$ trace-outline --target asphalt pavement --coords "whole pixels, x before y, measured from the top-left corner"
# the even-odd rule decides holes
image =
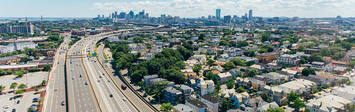
[[[65,72],[64,68],[65,62],[65,54],[66,50],[62,48],[67,48],[68,46],[67,42],[70,40],[66,39],[65,40],[61,46],[59,46],[63,49],[59,49],[57,53],[56,54],[56,61],[58,62],[54,62],[55,66],[50,76],[51,77],[48,85],[47,95],[45,103],[45,112],[54,112],[52,111],[65,112],[66,110],[66,105],[61,105],[62,101],[66,102],[66,98],[65,81]]]
[[[85,54],[84,51],[81,51],[82,46],[83,46],[88,39],[89,38],[86,38],[79,41],[73,45],[69,51],[67,61],[67,70],[68,96],[69,104],[68,104],[70,112],[96,112],[100,111],[100,110],[93,92],[93,88],[91,88],[91,84],[83,67],[81,62],[81,58],[84,58],[79,54],[81,53]]]
[[[142,101],[131,89],[127,88],[128,89],[124,90],[123,91],[130,99],[141,111],[146,112],[153,112],[153,110]],[[115,70],[110,67],[105,65],[104,61],[105,59],[103,53],[103,45],[101,45],[98,49],[98,55],[100,59],[104,65],[106,69],[110,74],[108,75],[111,75],[114,81],[119,85],[124,84],[122,80],[120,79],[119,74],[116,74]]]
[[[84,60],[85,63],[89,74],[92,80],[93,80],[93,84],[96,89],[102,106],[104,111],[111,112],[116,112],[120,111],[125,112],[133,112],[138,111],[128,100],[111,80],[109,76],[108,76],[106,72],[99,63],[97,59],[98,58],[92,57],[91,58],[85,59]],[[94,44],[97,42],[88,42],[88,43],[85,47],[85,49],[89,49],[94,49],[96,45]],[[91,50],[90,54],[91,53],[93,53],[93,50]],[[97,39],[92,40],[95,41],[99,39]],[[112,97],[110,97],[110,94],[112,94]],[[103,73],[105,74],[107,75],[103,75]]]

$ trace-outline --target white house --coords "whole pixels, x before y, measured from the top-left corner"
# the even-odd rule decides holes
[[[206,111],[207,110],[209,112],[218,112],[218,110],[219,100],[216,98],[209,95],[204,95],[206,96],[201,96],[201,102],[202,102],[207,105]]]
[[[330,63],[328,64],[324,67],[324,71],[329,72],[330,72],[337,66],[331,63]]]
[[[197,92],[200,93],[201,97],[202,96],[209,94],[214,93],[215,87],[214,82],[211,80],[205,80],[202,78],[198,79],[200,80],[198,84],[197,85]]]

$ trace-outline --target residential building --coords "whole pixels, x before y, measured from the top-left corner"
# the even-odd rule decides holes
[[[4,26],[0,27],[0,33],[23,33],[33,35],[34,33],[34,24],[33,26],[30,22],[29,24],[25,23],[28,25],[22,26]]]
[[[218,79],[220,83],[221,84],[225,84],[227,81],[228,80],[232,78],[232,75],[228,72],[223,73],[217,74]]]
[[[338,67],[340,66],[336,67],[332,70],[334,73],[343,73],[344,74],[346,70],[346,67]]]
[[[277,63],[280,65],[285,65],[298,66],[301,59],[300,60],[300,56],[296,55],[291,55],[286,54],[279,56],[277,59]]]
[[[173,106],[173,108],[172,112],[193,112],[193,109],[188,106],[187,106],[183,104],[179,104],[175,106]]]
[[[311,68],[315,69],[316,70],[323,70],[324,68],[325,63],[323,62],[312,62],[312,64]]]
[[[207,105],[200,101],[193,99],[191,100],[187,100],[185,105],[188,106],[193,109],[193,112],[205,112]]]
[[[179,85],[174,85],[174,88],[180,89],[182,93],[182,100],[183,104],[185,101],[190,99],[191,95],[195,94],[194,93],[194,89],[188,86],[181,84]]]
[[[257,111],[258,112],[263,112],[267,110],[269,108],[278,108],[279,106],[276,102],[266,103],[268,102],[264,102],[258,106]]]
[[[355,87],[353,86],[345,86],[337,88],[336,88],[331,91],[331,94],[337,96],[344,98],[353,102],[355,101]]]
[[[266,84],[278,85],[279,84],[282,82],[284,82],[288,81],[288,76],[284,75],[274,72],[269,72],[271,73],[267,73],[260,75],[264,78],[259,77],[261,76],[255,76],[260,78],[258,79],[261,80],[265,81]]]
[[[150,80],[153,79],[159,78],[158,77],[158,75],[156,74],[153,75],[143,76],[143,80],[145,84],[145,86],[148,86],[150,84]]]
[[[278,86],[278,88],[282,89],[283,90],[288,93],[292,91],[296,92],[296,93],[300,94],[311,91],[311,90],[317,86],[318,85],[314,82],[308,80],[302,79],[296,79],[296,80],[285,83]]]
[[[16,49],[16,50],[20,50],[23,51],[24,49],[24,47],[26,47],[30,48],[35,49],[36,44],[33,42],[23,42],[21,43],[15,43]]]
[[[263,91],[266,93],[267,93],[267,94],[271,100],[271,101],[275,101],[278,105],[282,105],[283,100],[284,101],[287,101],[287,93],[285,93],[285,91],[281,89],[276,86],[273,87],[269,86],[265,85],[267,86],[265,86]]]
[[[259,62],[264,62],[268,63],[274,61],[272,60],[276,60],[276,53],[261,53],[263,54],[259,54],[255,57],[259,59]]]
[[[308,54],[319,53],[319,51],[322,49],[314,48],[306,48],[304,52],[306,53],[304,54]]]
[[[241,109],[246,111],[249,112],[255,112],[259,106],[260,105],[264,103],[263,99],[259,96],[259,97],[254,98],[250,98],[244,101],[244,104],[241,105]]]
[[[206,110],[206,111],[211,112],[219,112],[218,108],[219,106],[219,100],[216,98],[209,95],[203,95],[205,96],[201,96],[200,101],[207,105]]]
[[[168,103],[172,103],[170,104],[175,105],[177,103],[181,103],[182,99],[182,93],[181,91],[169,86],[170,87],[165,88],[164,91],[164,102]]]
[[[330,72],[337,66],[331,63],[329,63],[324,67],[324,71],[329,72]]]
[[[311,99],[305,104],[305,108],[310,110],[310,112],[337,112],[335,111],[343,112],[344,110],[344,108],[343,108],[345,104],[351,103],[351,101],[347,99],[338,96],[332,95],[331,94],[329,95],[323,96],[318,99]]]
[[[202,78],[200,78],[198,83],[197,86],[196,90],[197,94],[200,94],[201,96],[209,94],[214,93],[215,87],[214,82],[211,80],[205,80]]]
[[[15,46],[12,44],[8,45],[0,46],[0,53],[3,54],[10,53],[14,51],[16,51]]]
[[[21,57],[17,56],[6,56],[8,57],[4,57],[0,58],[0,64],[9,64],[14,63],[18,61],[20,61]]]
[[[254,78],[249,77],[243,78],[237,77],[235,81],[235,83],[236,87],[243,86],[245,88],[249,88],[247,89],[253,90],[251,89],[263,90],[265,86],[264,82],[256,79]]]

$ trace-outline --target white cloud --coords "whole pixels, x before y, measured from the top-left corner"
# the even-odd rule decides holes
[[[149,1],[127,2],[100,2],[94,3],[91,9],[99,10],[108,11],[128,12],[132,10],[136,13],[139,11],[144,10],[151,16],[160,16],[160,14],[165,14],[174,16],[187,17],[198,17],[202,16],[215,15],[215,9],[220,8],[222,11],[222,15],[236,15],[240,16],[248,13],[249,9],[253,9],[253,16],[271,17],[276,16],[286,16],[293,17],[291,16],[308,17],[335,17],[336,15],[347,16],[354,16],[355,9],[352,7],[355,7],[355,0],[249,0],[227,1],[223,2],[215,0],[172,0],[163,2],[157,1]]]

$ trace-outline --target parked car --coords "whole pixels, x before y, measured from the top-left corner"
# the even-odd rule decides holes
[[[64,106],[65,104],[64,100],[63,102],[62,100],[61,105]]]
[[[18,100],[17,103],[18,105],[20,102],[20,100]]]

